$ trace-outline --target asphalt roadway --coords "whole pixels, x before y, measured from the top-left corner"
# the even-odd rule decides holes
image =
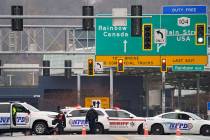
[[[204,137],[206,136],[194,135],[184,135],[180,136],[172,135],[151,135],[147,136],[141,135],[54,135],[38,136],[34,135],[30,136],[26,136],[19,134],[15,134],[14,136],[4,135],[0,136],[0,140],[209,140],[210,138],[209,136]]]

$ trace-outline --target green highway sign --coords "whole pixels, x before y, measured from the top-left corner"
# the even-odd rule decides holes
[[[127,56],[142,56],[145,61],[139,62],[140,65],[146,61],[152,65],[156,66],[160,66],[160,63],[153,62],[152,59],[144,58],[147,56],[151,56],[150,58],[157,56],[164,57],[165,59],[170,61],[170,66],[178,64],[179,59],[185,59],[181,56],[190,56],[187,58],[191,59],[192,63],[188,63],[186,59],[182,61],[186,63],[179,63],[182,64],[200,64],[204,65],[207,64],[207,39],[205,36],[205,43],[202,45],[197,45],[195,37],[196,31],[195,29],[197,24],[205,24],[205,33],[207,33],[207,15],[203,14],[197,15],[149,15],[153,18],[142,18],[142,24],[152,24],[152,50],[147,50],[143,49],[142,42],[142,37],[131,37],[131,19],[127,18],[127,26],[112,26],[112,18],[100,18],[96,19],[96,61],[111,63],[112,62],[105,61],[112,58],[107,58],[105,57],[118,56],[123,58]],[[109,14],[104,16],[110,16]],[[174,63],[172,62],[177,61]]]
[[[190,72],[195,71],[204,71],[204,65],[173,65],[172,70],[173,71],[192,71]]]
[[[195,45],[195,26],[199,23],[203,23],[207,24],[207,15],[152,15],[152,18],[143,18],[143,24],[152,23],[153,33],[155,29],[167,29],[167,39],[166,44],[158,44],[154,43],[154,38],[153,41],[153,47],[151,51],[146,51],[142,49],[142,37],[131,37],[131,29],[130,27],[131,21],[132,20],[128,19],[127,26],[112,26],[112,19],[104,19],[102,18],[96,19],[96,55],[207,55],[207,50],[206,45],[200,46]]]

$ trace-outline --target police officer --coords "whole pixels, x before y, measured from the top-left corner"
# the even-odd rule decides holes
[[[60,110],[60,106],[57,106],[57,112],[59,113],[57,117],[58,117],[58,132],[59,134],[63,134],[66,121],[65,123],[65,117],[64,113]]]
[[[16,122],[17,110],[15,106],[16,105],[12,105],[12,117],[13,125],[16,126]]]
[[[90,134],[95,134],[96,132],[96,123],[98,120],[98,114],[94,108],[92,107],[94,106],[91,106],[86,115],[86,121],[88,121],[90,130]]]

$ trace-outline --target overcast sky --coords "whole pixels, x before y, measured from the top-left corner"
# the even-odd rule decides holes
[[[145,13],[159,13],[161,10],[161,6],[164,5],[196,5],[207,4],[209,0],[0,0],[0,10],[2,14],[10,13],[10,6],[13,5],[24,5],[24,13],[27,14],[37,14],[35,13],[44,14],[69,14],[67,15],[81,14],[81,7],[88,4],[90,5],[94,5],[95,7],[96,13],[110,13],[112,8],[117,8],[115,7],[124,8],[129,8],[130,10],[130,5],[135,4],[141,4],[143,5],[143,9]]]
[[[24,14],[48,15],[81,15],[82,13],[82,6],[89,4],[90,5],[94,5],[95,7],[95,14],[104,13],[111,13],[113,7],[114,8],[128,8],[129,14],[131,5],[136,4],[142,4],[143,6],[143,13],[147,13],[154,14],[161,13],[161,9],[162,5],[208,5],[210,4],[209,0],[0,0],[0,14],[10,14],[11,11],[10,6],[13,5],[23,5],[24,7]],[[53,24],[60,23],[56,21],[58,20],[51,22],[45,22],[44,20],[44,23]],[[80,24],[77,19],[73,21],[70,22],[73,24]]]

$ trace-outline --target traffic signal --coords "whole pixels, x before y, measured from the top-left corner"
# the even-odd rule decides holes
[[[83,18],[83,30],[94,30],[94,18]],[[94,7],[92,6],[83,6],[83,16],[94,16]]]
[[[205,24],[196,24],[196,43],[195,41],[196,45],[205,45],[206,39],[206,29]]]
[[[142,36],[142,18],[131,18],[131,36]],[[142,16],[142,5],[132,5],[131,8],[131,16]]]
[[[11,19],[12,31],[22,31],[23,29],[23,19],[17,18],[13,19]],[[11,6],[11,15],[23,15],[23,6],[22,6],[14,5],[16,6]]]
[[[167,72],[167,68],[166,59],[162,59],[161,62],[162,60],[161,65],[161,72]]]
[[[46,67],[50,67],[50,61],[48,60],[44,60],[43,63],[43,76],[50,76],[50,68],[44,68]]]
[[[94,76],[94,63],[93,59],[88,59],[88,76]]]
[[[152,50],[152,24],[144,24],[143,27],[143,36],[142,40],[143,44],[142,47],[143,45],[143,50]]]
[[[66,68],[68,67],[72,67],[72,61],[70,60],[65,60],[65,76],[68,78],[70,78],[72,72],[71,68]]]
[[[124,60],[122,59],[118,59],[117,62],[117,72],[124,72]]]

